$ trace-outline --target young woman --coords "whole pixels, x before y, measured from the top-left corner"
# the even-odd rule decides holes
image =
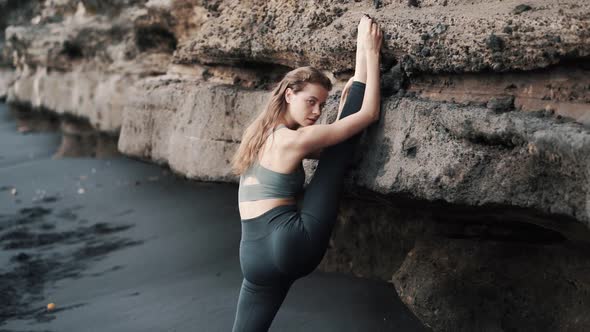
[[[242,229],[240,248],[240,263],[244,278],[239,296],[233,331],[267,331],[293,282],[313,271],[323,258],[336,219],[344,175],[362,130],[379,119],[380,108],[379,67],[382,32],[378,25],[367,14],[361,18],[358,28],[355,74],[348,82],[341,97],[337,120],[333,124],[315,125],[332,85],[330,80],[318,70],[311,67],[298,68],[289,72],[272,92],[267,108],[248,126],[233,160],[233,171],[241,177],[238,195]],[[302,190],[305,178],[302,161],[321,152],[319,163],[314,175],[304,193],[301,211],[297,209],[295,195]]]

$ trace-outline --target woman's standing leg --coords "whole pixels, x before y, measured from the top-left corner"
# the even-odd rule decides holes
[[[237,311],[233,327],[232,332],[257,332],[268,331],[271,324],[286,296],[293,282],[289,282],[273,285],[257,285],[249,281],[244,278],[242,284],[238,300]]]
[[[297,206],[279,206],[264,214],[249,221],[242,221],[242,238],[240,242],[240,263],[243,279],[238,299],[236,314],[232,332],[267,331],[286,296],[294,280],[279,270],[275,263],[273,248],[273,241],[275,224],[283,224],[292,215],[297,213]]]

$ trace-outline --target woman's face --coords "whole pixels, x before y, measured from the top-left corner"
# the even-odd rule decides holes
[[[290,117],[300,126],[306,126],[313,125],[318,119],[324,106],[329,93],[329,91],[319,84],[315,83],[309,83],[305,85],[304,89],[296,93],[295,94],[291,88],[287,88],[285,95],[286,100],[288,104],[288,112],[290,113]]]

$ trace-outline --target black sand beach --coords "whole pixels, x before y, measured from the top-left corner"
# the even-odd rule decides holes
[[[176,176],[162,167],[123,157],[108,159],[75,158],[51,159],[61,140],[58,132],[18,133],[15,121],[4,104],[0,105],[0,262],[0,331],[230,331],[241,281],[238,254],[240,231],[236,185],[193,182]],[[392,284],[333,273],[317,272],[295,283],[271,327],[271,331],[423,331],[428,330],[401,304]],[[53,311],[45,310],[47,303],[56,303]]]

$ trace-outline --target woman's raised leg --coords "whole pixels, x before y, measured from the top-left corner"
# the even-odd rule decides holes
[[[305,224],[305,228],[310,232],[321,233],[322,237],[329,237],[333,224],[336,219],[345,173],[353,156],[355,147],[361,134],[358,134],[341,143],[324,149],[319,160],[318,166],[311,181],[306,188],[303,199],[301,214]],[[343,118],[360,110],[364,96],[365,84],[357,81],[354,81],[351,87],[340,117]]]
[[[354,150],[361,135],[360,133],[345,141],[324,149],[319,160],[318,166],[312,179],[305,190],[301,212],[301,217],[310,238],[312,239],[316,256],[323,256],[336,219],[345,175],[354,153]],[[371,28],[372,20],[364,16],[358,26],[357,51],[354,80],[339,118],[341,119],[359,111],[363,102],[368,70],[364,43],[367,33]]]

